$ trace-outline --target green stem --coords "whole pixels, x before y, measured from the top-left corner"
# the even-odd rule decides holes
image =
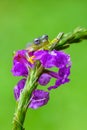
[[[53,49],[60,50],[68,48],[71,44],[76,43],[78,43],[82,41],[83,40],[87,40],[87,29],[79,27],[77,28],[73,31],[69,33],[63,35],[59,42],[55,45]]]
[[[25,118],[26,114],[29,104],[30,99],[33,91],[36,89],[37,85],[37,80],[41,74],[43,70],[43,68],[44,67],[40,66],[38,71],[36,66],[35,68],[31,70],[30,75],[32,75],[28,77],[24,88],[20,96],[20,101],[19,99],[18,105],[16,111],[14,115],[13,122],[13,129],[11,130],[24,130],[23,125]]]

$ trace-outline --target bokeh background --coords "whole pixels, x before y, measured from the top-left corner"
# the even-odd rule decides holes
[[[13,94],[13,88],[16,84],[19,78],[13,77],[10,71],[12,66],[12,54],[14,50],[23,49],[28,42],[33,40],[33,38],[40,36],[43,34],[48,34],[51,39],[55,37],[58,33],[62,31],[66,33],[67,32],[71,31],[78,26],[87,27],[87,0],[42,0],[44,1],[38,0],[0,0],[0,130],[7,130],[12,128],[12,122],[13,114],[15,110],[16,103]],[[24,126],[25,126],[26,130],[87,130],[87,41],[83,41],[83,42],[79,44],[75,44],[65,51],[71,55],[72,62],[71,77],[70,75],[71,80],[69,84],[64,85],[59,88],[55,90],[51,91],[49,104],[36,110],[31,110],[33,109],[28,110]]]

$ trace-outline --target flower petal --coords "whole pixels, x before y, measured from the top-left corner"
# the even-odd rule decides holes
[[[51,76],[48,74],[47,73],[43,73],[40,77],[38,81],[40,85],[46,86],[44,85],[46,85],[50,82]]]
[[[12,70],[13,75],[16,76],[27,76],[28,74],[28,70],[26,66],[22,63],[18,62],[16,62],[13,66],[11,72]]]
[[[59,69],[58,76],[58,78],[63,78],[61,79],[66,78],[70,75],[70,70],[71,66],[65,67],[67,66],[64,67]]]
[[[56,53],[55,60],[55,66],[59,68],[62,68],[66,66],[66,65],[70,65],[71,61],[70,60],[70,55],[67,54],[61,51],[58,51],[54,50],[55,55]]]
[[[26,80],[27,79],[24,79],[20,80],[16,86],[14,88],[14,95],[16,100],[18,100],[20,96],[20,94],[24,87]]]
[[[33,68],[34,66],[34,64],[33,64],[28,60],[32,58],[30,57],[29,54],[28,50],[17,50],[19,51],[15,52],[13,60],[13,63],[12,72],[14,76],[27,76],[29,71],[28,67],[29,68]]]
[[[16,62],[25,63],[26,61],[26,56],[27,50],[19,50],[15,52],[13,61],[14,65]]]
[[[46,105],[49,99],[49,92],[48,92],[41,90],[35,90],[32,95],[30,104],[29,105],[30,108],[36,109],[42,106]]]
[[[58,77],[54,86],[51,86],[47,89],[49,90],[58,88],[59,86],[66,83],[70,81],[68,78],[68,77],[70,74],[70,68],[71,66],[67,67],[66,67],[59,69],[58,73]]]
[[[36,58],[36,60],[40,60],[41,64],[46,68],[50,68],[54,67],[61,68],[65,66],[70,64],[70,56],[69,55],[64,53],[65,52],[60,51],[52,50],[54,51],[44,50],[38,50],[40,51],[36,51],[34,54]]]

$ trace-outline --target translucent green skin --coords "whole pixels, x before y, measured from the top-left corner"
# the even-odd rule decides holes
[[[43,50],[50,50],[53,45],[54,47],[56,43],[57,44],[60,40],[62,37],[64,33],[59,33],[58,36],[51,41],[48,39],[49,40],[43,39],[44,40],[40,39],[40,44],[36,44],[38,45],[34,44],[34,42],[30,45],[28,46],[30,47],[25,48],[30,51]]]

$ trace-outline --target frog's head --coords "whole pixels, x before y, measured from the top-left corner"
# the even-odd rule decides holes
[[[39,49],[46,49],[46,46],[49,42],[48,35],[43,35],[42,37],[36,38],[32,41],[34,42],[28,44],[26,49],[30,51],[35,51]]]

